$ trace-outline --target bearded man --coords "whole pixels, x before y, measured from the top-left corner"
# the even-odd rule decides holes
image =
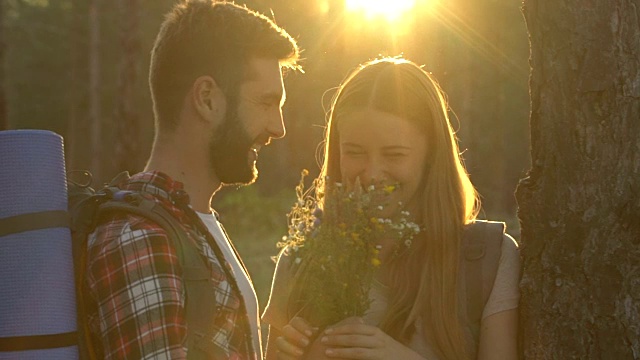
[[[157,36],[151,57],[149,81],[155,118],[155,141],[145,170],[116,185],[122,190],[140,195],[178,220],[185,239],[179,240],[159,224],[143,216],[115,213],[101,223],[89,238],[86,273],[88,328],[98,357],[109,359],[167,358],[172,359],[262,359],[257,298],[246,269],[210,206],[213,195],[224,185],[253,183],[257,176],[256,163],[260,148],[285,135],[282,111],[285,95],[282,72],[287,69],[296,69],[299,51],[295,41],[283,30],[266,17],[245,7],[226,2],[182,0],[166,17]]]

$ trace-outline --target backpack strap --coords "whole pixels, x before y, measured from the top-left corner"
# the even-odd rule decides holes
[[[211,270],[179,221],[157,202],[144,198],[140,194],[121,191],[115,197],[120,200],[109,201],[100,206],[100,217],[108,212],[129,213],[144,217],[155,223],[167,231],[170,240],[174,245],[183,273],[183,280],[186,298],[185,309],[185,320],[188,325],[185,343],[189,350],[188,359],[222,358],[227,356],[222,350],[209,341],[212,328],[216,315],[219,311],[219,307],[212,299],[216,298],[216,290],[210,285],[211,277]],[[220,264],[234,290],[240,294],[239,289],[231,272],[225,265],[225,258],[215,241],[211,241],[207,238]],[[240,295],[241,307],[245,309],[244,300]],[[211,237],[207,229],[206,230],[205,236]],[[248,342],[251,342],[250,332]]]
[[[79,351],[82,359],[97,359],[101,357],[99,350],[92,345],[88,325],[85,320],[87,313],[84,288],[88,235],[94,231],[99,222],[107,216],[114,214],[133,214],[144,218],[156,224],[166,231],[169,241],[174,245],[178,259],[182,269],[187,303],[185,303],[186,322],[192,324],[207,318],[210,322],[214,317],[215,307],[203,305],[203,300],[211,301],[215,294],[204,298],[200,294],[203,287],[212,288],[208,284],[210,273],[207,264],[198,251],[186,231],[174,216],[156,202],[145,198],[138,193],[121,190],[116,185],[129,174],[120,174],[110,185],[97,193],[85,199],[85,205],[80,205],[72,215],[72,229],[78,233],[74,238],[74,259],[76,259],[76,285],[78,301],[78,314],[83,323],[79,325]],[[188,334],[192,332],[192,327],[188,327]]]
[[[501,249],[505,227],[505,223],[476,220],[475,222],[466,226],[463,236],[464,272],[464,282],[466,289],[466,303],[468,323],[476,343],[478,344],[483,310],[493,289],[501,255]]]
[[[0,237],[12,234],[43,229],[61,227],[65,228],[69,226],[69,216],[67,210],[52,210],[39,212],[23,214],[5,218],[0,218]]]
[[[101,214],[112,213],[129,213],[143,217],[155,223],[166,231],[170,241],[174,244],[182,270],[186,301],[185,306],[185,318],[187,325],[187,345],[189,349],[189,359],[199,357],[194,355],[199,353],[196,349],[199,339],[206,338],[207,331],[215,316],[216,309],[215,304],[211,299],[215,298],[215,291],[209,284],[211,276],[211,271],[198,251],[195,245],[179,222],[165,209],[154,201],[145,199],[137,194],[133,194],[136,199],[133,203],[118,201],[110,201],[101,206]]]
[[[241,312],[245,316],[240,316],[238,321],[241,321],[246,330],[247,351],[251,354],[255,354],[258,350],[253,347],[253,337],[251,333],[246,304],[236,278],[220,247],[206,226],[192,208],[183,206],[185,213],[192,218],[195,226],[198,230],[206,239],[218,260],[223,271],[233,292],[237,293]],[[209,341],[206,336],[212,322],[205,323],[202,313],[194,313],[191,322],[193,324],[197,324],[198,328],[191,335],[196,335],[190,338],[190,333],[187,336],[187,344],[194,345],[189,348],[188,359],[225,358],[229,356],[217,345]],[[228,239],[228,236],[221,223],[220,228]],[[240,259],[238,254],[232,244],[229,242],[237,257]],[[244,270],[248,272],[241,261],[239,260]],[[211,290],[211,285],[206,289]],[[217,213],[214,213],[217,220]]]

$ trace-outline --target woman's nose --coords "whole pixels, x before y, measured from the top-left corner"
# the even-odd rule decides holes
[[[371,159],[366,165],[360,177],[361,182],[365,185],[375,184],[387,180],[387,173],[385,168],[383,164],[375,159]]]

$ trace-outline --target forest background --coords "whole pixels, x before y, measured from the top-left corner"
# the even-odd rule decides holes
[[[514,193],[518,181],[530,167],[528,117],[529,44],[520,2],[513,0],[416,0],[414,8],[395,19],[372,17],[349,8],[346,0],[246,0],[246,5],[271,17],[297,39],[302,49],[304,73],[289,73],[286,78],[287,100],[284,111],[287,136],[261,151],[258,167],[260,179],[250,187],[226,188],[217,195],[213,204],[244,259],[254,281],[261,306],[266,304],[274,263],[269,259],[277,253],[275,244],[286,232],[286,214],[295,200],[294,189],[303,168],[315,175],[319,172],[319,147],[323,137],[327,108],[336,88],[349,71],[364,61],[383,55],[403,55],[433,73],[448,96],[451,118],[458,135],[468,171],[482,196],[482,217],[507,222],[509,232],[519,239],[519,230]],[[0,76],[0,128],[26,128],[49,129],[64,136],[68,169],[90,169],[95,176],[94,184],[100,184],[121,171],[137,172],[143,168],[153,139],[153,118],[147,81],[150,50],[164,15],[171,7],[175,0],[3,0],[0,4],[0,60],[3,66]]]

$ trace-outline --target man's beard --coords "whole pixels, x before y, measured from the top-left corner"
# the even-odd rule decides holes
[[[226,112],[224,121],[211,138],[210,145],[210,165],[218,178],[224,185],[247,185],[253,183],[257,178],[258,172],[253,162],[250,162],[249,155],[252,146],[256,143],[256,139],[250,138],[237,115],[237,110],[235,109]]]

